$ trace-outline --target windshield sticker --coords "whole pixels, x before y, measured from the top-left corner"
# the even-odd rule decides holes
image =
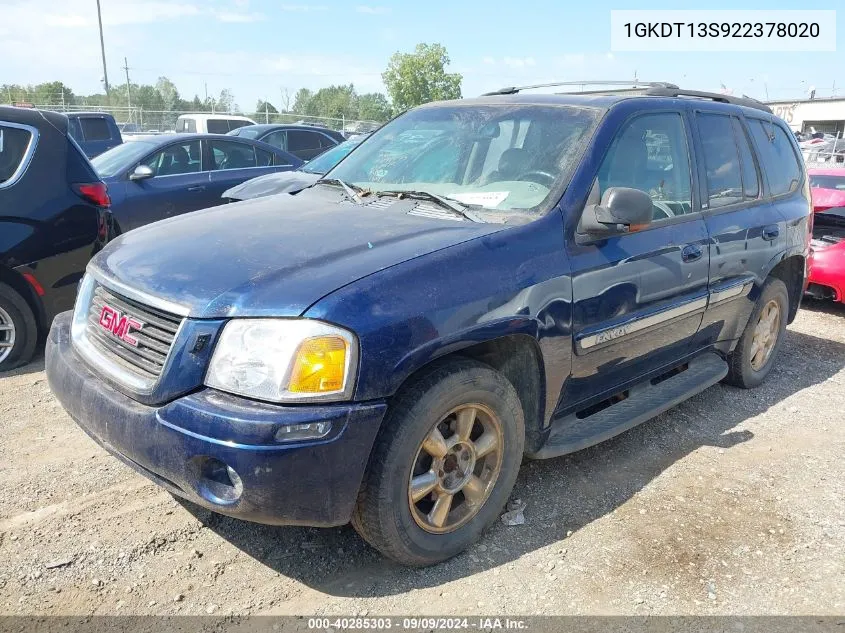
[[[491,208],[495,208],[500,204],[508,197],[510,192],[468,192],[460,193],[448,194],[448,197],[456,200],[462,203],[469,204],[473,204]]]

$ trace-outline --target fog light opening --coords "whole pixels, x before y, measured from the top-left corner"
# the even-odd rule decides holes
[[[323,421],[308,423],[282,426],[276,433],[275,438],[277,442],[283,443],[297,441],[320,439],[325,437],[330,433],[332,426],[331,421]]]
[[[213,503],[226,505],[234,503],[240,498],[243,492],[243,483],[241,478],[232,467],[215,458],[202,457],[194,459],[198,474],[197,488],[200,495]]]

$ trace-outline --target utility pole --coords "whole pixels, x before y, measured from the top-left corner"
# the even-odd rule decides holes
[[[100,39],[103,70],[103,81],[107,99],[109,96],[109,90],[110,92],[107,70],[102,23],[100,4],[100,0],[96,0]]]
[[[131,92],[130,83],[128,62],[126,56],[124,59],[124,68],[126,76],[127,96],[127,102],[128,114],[131,118]]]

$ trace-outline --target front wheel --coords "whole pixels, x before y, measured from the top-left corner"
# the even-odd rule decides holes
[[[420,566],[433,564],[448,559],[470,546],[499,515],[514,485],[524,448],[524,418],[518,395],[510,382],[490,366],[470,360],[460,360],[434,367],[401,391],[394,399],[374,448],[352,520],[353,526],[365,540],[385,555],[403,564]]]

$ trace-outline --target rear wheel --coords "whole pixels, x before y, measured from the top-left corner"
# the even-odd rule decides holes
[[[736,386],[750,388],[760,385],[770,372],[783,340],[787,322],[789,305],[787,288],[781,279],[769,278],[766,283],[740,340],[729,358],[729,371],[726,381]]]
[[[6,284],[0,283],[0,371],[6,371],[14,368],[29,361],[33,355],[37,341],[38,332],[34,315],[26,302],[16,291]]]
[[[473,543],[497,517],[513,488],[521,461],[524,443],[524,421],[520,401],[512,384],[488,365],[469,360],[461,360],[433,368],[395,396],[372,454],[352,522],[359,534],[379,551],[400,563],[419,566],[433,564],[452,557]]]

